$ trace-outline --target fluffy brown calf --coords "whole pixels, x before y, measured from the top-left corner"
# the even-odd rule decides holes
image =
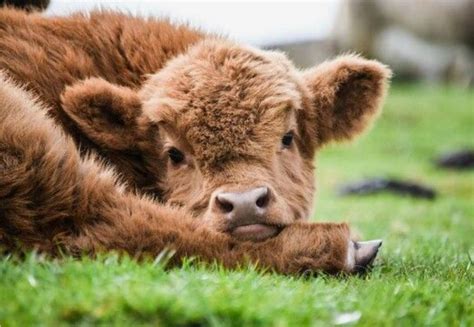
[[[146,20],[110,13],[95,13],[64,18],[48,18],[4,9],[0,13],[0,68],[38,97],[47,107],[28,100],[29,95],[2,80],[0,102],[0,163],[4,168],[0,174],[0,241],[10,249],[19,241],[23,247],[37,247],[49,253],[59,249],[73,253],[113,249],[155,255],[167,247],[176,251],[176,263],[184,256],[197,256],[206,261],[218,260],[230,268],[246,259],[288,274],[302,270],[349,271],[372,260],[380,243],[359,244],[351,242],[347,226],[339,224],[312,224],[300,222],[310,215],[314,188],[312,160],[316,150],[331,140],[348,139],[362,131],[380,107],[390,72],[379,63],[350,56],[340,58],[305,72],[298,72],[282,54],[254,49],[162,21]],[[133,190],[157,194],[164,205],[126,190],[110,170],[83,155],[90,150],[116,170]],[[46,110],[53,119],[44,116]]]

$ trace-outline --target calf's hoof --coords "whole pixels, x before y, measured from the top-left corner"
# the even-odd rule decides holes
[[[347,259],[347,267],[349,271],[357,273],[363,273],[367,271],[371,266],[377,255],[378,251],[382,244],[382,240],[373,240],[369,241],[350,241],[348,250]]]

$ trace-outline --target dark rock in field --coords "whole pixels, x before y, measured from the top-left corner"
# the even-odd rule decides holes
[[[454,152],[448,153],[442,155],[436,159],[436,164],[438,167],[458,170],[473,169],[474,167],[474,150],[462,150]]]
[[[403,181],[394,179],[380,178],[373,178],[354,183],[347,184],[339,188],[338,193],[339,195],[344,196],[356,194],[357,195],[365,195],[374,194],[382,192],[388,192],[401,195],[405,195],[417,198],[431,199],[435,199],[437,194],[435,190],[429,187],[411,182]]]

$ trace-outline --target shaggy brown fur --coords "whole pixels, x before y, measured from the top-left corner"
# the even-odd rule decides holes
[[[349,230],[345,224],[315,224],[299,223],[285,229],[278,237],[261,243],[237,242],[226,235],[211,230],[201,221],[194,219],[183,210],[158,204],[149,199],[126,192],[111,170],[98,163],[93,157],[81,158],[74,143],[44,113],[44,108],[26,93],[1,78],[0,83],[0,244],[11,250],[20,242],[23,248],[35,248],[43,252],[54,253],[60,250],[73,254],[92,253],[102,250],[120,250],[135,256],[156,255],[167,248],[176,252],[171,263],[178,263],[184,256],[196,256],[207,262],[218,261],[228,267],[234,267],[248,260],[283,273],[320,270],[335,272],[349,269],[346,265],[347,245]]]
[[[132,186],[145,191],[154,192],[158,191],[156,187],[160,177],[160,153],[155,141],[156,128],[153,124],[144,125],[138,137],[146,141],[128,144],[126,140],[132,134],[138,133],[136,122],[124,124],[122,117],[111,112],[94,120],[102,119],[102,133],[95,135],[83,131],[61,106],[61,95],[66,86],[93,76],[101,77],[111,83],[136,89],[145,81],[146,75],[160,70],[169,59],[184,51],[190,45],[201,39],[202,35],[183,26],[173,26],[165,21],[147,21],[118,14],[100,13],[93,13],[89,15],[78,15],[66,18],[45,18],[38,14],[30,14],[10,9],[0,9],[0,69],[6,70],[10,76],[24,85],[50,107],[49,113],[74,141],[81,146],[83,153],[93,150],[110,163],[114,165],[125,180]],[[106,144],[101,138],[108,133],[117,141]],[[91,99],[99,109],[108,106],[100,99]],[[136,109],[133,105],[128,111]]]
[[[380,106],[385,93],[389,71],[379,63],[352,56],[342,57],[305,72],[298,72],[283,54],[258,50],[161,21],[145,20],[113,13],[95,13],[64,18],[49,18],[7,10],[0,10],[0,67],[48,106],[18,101],[12,107],[0,108],[9,119],[0,123],[2,142],[7,150],[0,152],[4,167],[18,173],[0,176],[0,212],[4,212],[0,227],[2,242],[9,248],[18,240],[26,247],[36,246],[49,253],[58,245],[68,252],[95,252],[101,249],[117,249],[132,253],[155,254],[167,247],[177,251],[176,260],[189,255],[196,255],[207,261],[218,260],[231,267],[246,258],[282,272],[292,272],[304,269],[335,271],[347,269],[347,249],[350,244],[348,228],[344,225],[299,223],[310,215],[314,189],[312,160],[316,150],[330,140],[350,139],[365,128]],[[221,193],[239,194],[260,187],[268,189],[264,214],[231,220],[217,199]],[[183,209],[175,209],[129,193],[106,168],[83,156],[91,150],[116,169],[122,179],[138,191],[159,194],[160,200]],[[239,227],[253,224],[266,227],[274,237],[255,244],[229,238]],[[47,110],[56,123],[74,142],[63,136],[51,120],[38,113]],[[6,104],[15,101],[6,95],[13,87],[4,82]],[[288,146],[281,143],[286,134],[295,138]],[[183,160],[174,163],[171,153],[178,151]],[[14,122],[23,126],[15,131]]]

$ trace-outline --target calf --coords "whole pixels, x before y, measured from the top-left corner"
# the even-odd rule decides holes
[[[0,13],[0,66],[15,81],[26,86],[22,91],[3,78],[0,102],[0,163],[4,169],[0,174],[0,242],[10,250],[19,242],[23,248],[35,247],[50,254],[59,249],[72,253],[93,252],[114,249],[137,255],[155,255],[167,247],[176,252],[174,259],[178,263],[184,256],[196,256],[205,261],[217,260],[230,267],[249,260],[284,273],[306,270],[331,272],[350,271],[368,264],[374,257],[381,242],[355,243],[351,241],[347,226],[343,224],[313,224],[304,222],[310,215],[314,194],[313,157],[319,148],[330,141],[349,139],[361,132],[378,112],[385,94],[390,71],[379,63],[352,56],[341,57],[301,73],[280,53],[263,51],[162,21],[146,20],[113,13],[94,13],[63,18],[50,18],[4,9]],[[31,100],[31,94],[36,95],[44,105]]]

